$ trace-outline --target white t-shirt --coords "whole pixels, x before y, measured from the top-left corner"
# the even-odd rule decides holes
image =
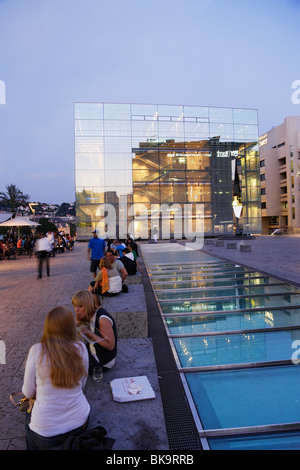
[[[28,356],[25,369],[24,381],[22,391],[26,397],[30,398],[36,396],[36,398],[31,415],[29,427],[33,431],[44,437],[49,437],[58,435],[75,429],[83,425],[88,417],[90,412],[90,406],[83,392],[83,388],[86,382],[87,377],[83,377],[78,385],[70,389],[66,389],[53,387],[50,377],[50,369],[44,356],[40,363],[41,349],[41,343],[37,343],[31,347]],[[80,349],[81,356],[87,373],[88,373],[88,354],[85,345],[79,342],[75,342],[76,346]]]
[[[47,238],[43,237],[44,238],[41,238],[36,241],[35,250],[36,251],[52,251],[52,246],[51,246],[49,241]]]
[[[120,277],[122,278],[122,274],[121,271],[124,267],[123,263],[120,260],[116,259],[112,265],[117,271]]]

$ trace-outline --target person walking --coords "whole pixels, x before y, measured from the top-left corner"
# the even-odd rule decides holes
[[[98,233],[95,229],[92,233],[93,233],[93,238],[89,241],[88,248],[88,260],[90,260],[91,261],[90,270],[92,273],[94,278],[96,278],[97,269],[99,266],[100,260],[105,254],[106,248],[106,244],[104,239],[98,237]]]
[[[55,240],[54,233],[51,231],[49,231],[46,235],[52,248],[52,249],[49,256],[51,256],[51,253],[54,258],[55,256]]]
[[[28,450],[43,450],[60,449],[70,435],[79,435],[87,429],[90,410],[90,406],[83,392],[83,388],[87,380],[89,359],[85,345],[77,339],[77,333],[73,314],[71,310],[63,305],[52,309],[46,316],[41,342],[33,345],[29,351],[26,363],[22,392],[28,399],[35,399],[31,413],[25,413],[25,420],[26,442]]]
[[[49,259],[52,248],[50,243],[48,239],[45,235],[46,234],[40,234],[38,239],[36,241],[35,247],[35,251],[37,255],[38,261],[38,279],[42,278],[43,265],[45,261],[46,265],[47,276],[50,276],[50,263]]]

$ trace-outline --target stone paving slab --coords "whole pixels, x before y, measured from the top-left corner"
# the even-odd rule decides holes
[[[6,349],[6,364],[0,364],[0,450],[22,450],[26,448],[24,430],[24,414],[15,409],[8,399],[10,393],[21,389],[27,352],[31,345],[39,341],[43,328],[44,319],[50,309],[59,305],[65,305],[72,309],[71,298],[79,289],[86,289],[92,279],[87,258],[87,243],[76,242],[74,251],[58,254],[50,260],[50,277],[45,276],[41,279],[37,279],[37,260],[24,255],[0,262],[0,339],[4,342]],[[118,354],[115,367],[104,375],[103,379],[98,385],[89,377],[84,391],[91,405],[90,427],[99,423],[107,429],[108,435],[116,440],[113,450],[142,450],[150,449],[165,450],[169,448],[159,387],[159,382],[151,339],[145,337],[141,338],[120,339],[118,343]],[[115,378],[147,375],[156,395],[155,399],[132,403],[117,403],[113,401],[109,382]],[[135,290],[135,286],[129,286],[129,293],[120,295],[123,302],[131,305]]]
[[[259,236],[254,239],[244,241],[237,241],[237,250],[227,250],[225,242],[225,247],[221,247],[210,245],[203,245],[201,251],[219,257],[247,266],[251,267],[259,271],[273,275],[291,283],[295,283],[300,285],[300,236]],[[251,246],[251,252],[240,252],[240,244],[246,244]],[[192,248],[193,242],[186,245]]]

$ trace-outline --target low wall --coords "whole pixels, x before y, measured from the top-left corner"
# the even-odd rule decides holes
[[[144,338],[148,337],[148,315],[145,297],[143,284],[138,281],[139,283],[127,283],[128,287],[128,293],[121,293],[114,297],[104,297],[103,306],[113,317],[116,323],[118,335],[118,337],[123,339],[128,338]],[[136,281],[139,279],[137,276]],[[140,278],[142,281],[141,275]]]

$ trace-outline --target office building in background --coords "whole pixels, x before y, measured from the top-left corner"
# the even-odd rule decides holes
[[[261,190],[262,218],[262,234],[269,235],[275,231],[295,233],[300,232],[300,182],[299,178],[300,164],[300,116],[292,116],[286,118],[282,124],[273,128],[259,138],[260,152],[260,168]]]

